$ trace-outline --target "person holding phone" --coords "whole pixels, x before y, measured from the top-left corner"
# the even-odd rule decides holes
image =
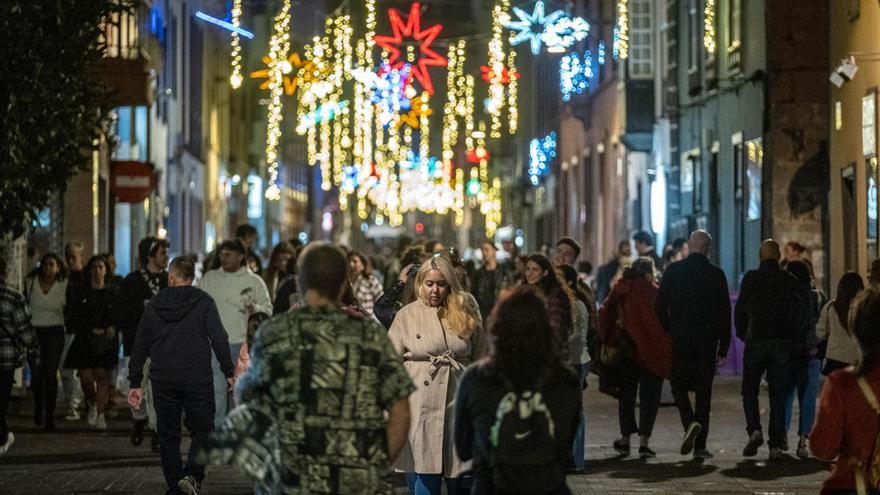
[[[420,268],[422,262],[429,258],[422,246],[413,246],[405,252],[401,260],[402,267],[398,279],[374,302],[373,314],[386,329],[390,329],[397,312],[405,305],[415,300],[415,291],[411,282]]]

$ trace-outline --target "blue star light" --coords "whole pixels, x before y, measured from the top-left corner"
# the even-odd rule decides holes
[[[598,46],[598,53],[597,60],[600,66],[605,64],[606,50],[604,40],[600,40]]]
[[[559,18],[565,15],[563,11],[556,11],[547,16],[544,15],[544,5],[543,1],[539,0],[535,5],[532,15],[530,15],[518,7],[513,7],[513,11],[519,19],[518,21],[510,21],[505,23],[504,26],[515,31],[520,31],[511,40],[511,45],[517,45],[524,41],[529,40],[531,45],[531,52],[537,56],[540,52],[543,36],[547,25],[555,23]]]
[[[581,17],[570,17],[564,14],[554,22],[547,23],[546,30],[542,33],[541,38],[548,48],[548,52],[563,52],[577,42],[582,40],[587,37],[590,27],[589,23]]]
[[[531,139],[529,149],[529,171],[530,182],[534,185],[539,185],[539,177],[543,175],[548,171],[550,162],[556,155],[556,132],[551,132],[550,134],[541,139]]]

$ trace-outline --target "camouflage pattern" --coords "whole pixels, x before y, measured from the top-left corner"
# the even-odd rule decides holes
[[[281,493],[312,494],[388,494],[393,490],[388,456],[384,414],[394,402],[407,398],[414,389],[411,379],[381,326],[373,320],[352,315],[337,307],[305,307],[273,318],[261,326],[256,335],[251,350],[251,366],[239,380],[238,391],[243,401],[256,401],[267,405],[276,423],[282,470],[296,473],[298,486],[279,486]],[[284,485],[293,484],[292,477],[281,475],[280,482]]]

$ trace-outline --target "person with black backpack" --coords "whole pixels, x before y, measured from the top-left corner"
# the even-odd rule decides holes
[[[571,460],[571,449],[582,405],[581,387],[574,371],[559,360],[551,347],[551,332],[543,299],[536,288],[525,285],[515,288],[497,304],[490,317],[490,330],[495,339],[490,355],[470,366],[461,379],[455,402],[454,439],[456,451],[462,460],[473,460],[473,479],[472,494],[571,494],[565,480],[567,467]]]

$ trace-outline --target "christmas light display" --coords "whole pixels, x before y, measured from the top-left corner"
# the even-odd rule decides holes
[[[535,3],[534,9],[531,15],[517,7],[513,7],[513,11],[519,19],[518,21],[507,21],[504,26],[519,33],[511,38],[511,44],[516,45],[528,40],[530,44],[532,54],[537,55],[541,52],[542,39],[548,25],[553,23],[565,15],[563,11],[556,11],[547,16],[544,13],[544,2],[540,0]]]
[[[553,52],[563,52],[577,42],[582,40],[587,37],[590,27],[589,23],[582,18],[563,15],[554,22],[548,23],[545,30],[541,35],[541,39],[548,47],[548,51]]]
[[[379,80],[370,101],[379,107],[379,114],[382,125],[387,128],[400,111],[409,111],[412,104],[406,94],[406,90],[411,74],[412,67],[408,64],[404,64],[398,69],[393,68],[386,62],[379,71]]]
[[[342,112],[342,110],[348,107],[348,101],[344,100],[340,102],[333,101],[325,103],[320,106],[314,111],[300,116],[298,122],[296,129],[297,134],[301,135],[305,134],[308,129],[313,127],[317,124],[326,121],[333,120],[336,115]]]
[[[241,54],[240,31],[240,17],[242,13],[242,0],[234,0],[231,12],[231,22],[233,29],[231,35],[231,53],[230,57],[232,74],[230,76],[230,83],[233,89],[238,89],[241,85],[243,81],[241,70]]]
[[[715,10],[715,0],[706,0],[704,11],[704,46],[708,54],[714,56],[716,49]]]
[[[198,10],[195,14],[196,18],[200,19],[245,37],[249,39],[253,39],[255,34],[234,24],[218,18],[209,15]]]
[[[617,24],[615,28],[615,51],[620,59],[628,59],[629,37],[629,11],[628,0],[618,0],[617,5]]]
[[[566,102],[569,101],[573,93],[581,94],[588,89],[590,80],[593,76],[592,56],[588,50],[581,59],[577,53],[563,56],[560,60],[560,90],[562,94],[562,100]]]
[[[597,53],[597,61],[599,65],[604,65],[606,58],[606,51],[605,44],[604,40],[600,40],[598,44]]]
[[[281,196],[280,188],[278,184],[278,159],[277,150],[281,135],[280,125],[283,117],[281,97],[284,90],[283,82],[285,64],[290,47],[290,35],[289,31],[290,19],[290,0],[284,0],[282,7],[274,19],[273,28],[273,34],[270,40],[268,86],[270,97],[268,108],[267,142],[265,152],[269,178],[265,194],[266,198],[273,201],[280,200]]]
[[[482,73],[481,78],[488,83],[491,83],[497,79],[495,74],[490,67],[484,65],[479,67]],[[511,80],[511,72],[505,67],[501,69],[500,76],[497,77],[498,84],[509,85]],[[520,73],[513,71],[512,77],[518,79],[520,78]]]
[[[389,18],[393,33],[393,36],[383,36],[377,35],[373,37],[374,42],[389,53],[389,62],[393,68],[398,69],[405,63],[411,64],[414,77],[418,80],[424,90],[433,96],[434,88],[428,70],[428,66],[446,66],[448,62],[446,58],[435,52],[430,46],[443,28],[438,24],[422,30],[420,4],[416,2],[412,4],[409,15],[405,24],[396,9],[389,9]],[[406,59],[401,59],[401,48],[404,44],[404,37],[409,38],[418,43],[419,56],[416,55],[414,50],[407,50]]]
[[[296,90],[301,79],[299,75],[300,71],[306,74],[311,74],[314,70],[314,65],[308,60],[304,60],[296,53],[292,53],[278,65],[282,75],[283,90],[286,95],[292,96]],[[270,56],[265,56],[261,59],[268,68],[252,72],[249,76],[253,79],[265,79],[258,88],[263,89],[269,89],[271,80],[270,74],[271,70],[270,66],[273,62]]]
[[[529,146],[529,170],[528,170],[530,181],[533,185],[539,185],[539,178],[549,170],[549,165],[551,161],[556,155],[556,136],[555,132],[551,132],[550,134],[540,139],[531,139]]]

